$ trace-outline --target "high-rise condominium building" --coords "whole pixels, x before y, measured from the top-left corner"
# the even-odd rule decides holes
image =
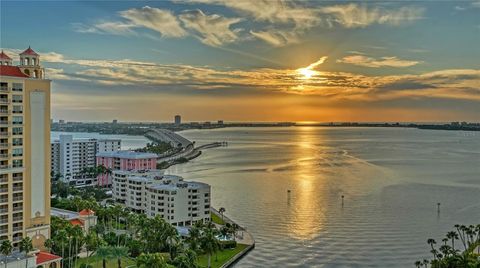
[[[179,115],[175,115],[174,119],[174,123],[177,125],[180,125],[181,123],[181,116]]]
[[[121,148],[121,140],[117,139],[73,139],[73,135],[60,135],[59,140],[52,141],[51,146],[51,168],[54,175],[58,174],[62,176],[63,180],[72,182],[76,185],[88,185],[96,182],[96,178],[87,177],[82,171],[86,168],[96,167],[96,157],[97,153],[119,151]]]
[[[113,172],[113,182],[112,191],[114,200],[125,205],[127,208],[140,213],[144,213],[149,217],[159,216],[175,226],[189,226],[199,221],[205,222],[210,220],[210,196],[211,188],[207,183],[184,181],[182,177],[171,175],[163,175],[163,171],[158,170],[122,171],[118,170]]]
[[[8,239],[16,246],[23,237],[27,236],[31,237],[35,248],[43,249],[45,240],[50,237],[50,87],[51,81],[44,78],[44,70],[40,64],[40,56],[29,47],[19,55],[21,63],[17,66],[13,66],[12,59],[2,52],[0,56],[0,241]]]

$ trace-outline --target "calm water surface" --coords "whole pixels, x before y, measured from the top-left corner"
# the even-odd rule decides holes
[[[456,223],[467,224],[480,224],[480,133],[390,128],[341,128],[291,127],[287,128],[231,128],[212,130],[197,130],[181,132],[184,136],[201,144],[216,141],[229,141],[228,147],[207,150],[198,158],[186,164],[174,166],[167,171],[181,175],[188,179],[206,182],[212,185],[213,204],[216,208],[225,206],[227,215],[252,232],[257,242],[255,250],[238,263],[236,267],[413,267],[414,261],[430,256],[426,239],[432,237],[438,240]],[[437,213],[437,202],[441,202],[441,213]],[[342,194],[346,197],[343,208],[341,202]]]

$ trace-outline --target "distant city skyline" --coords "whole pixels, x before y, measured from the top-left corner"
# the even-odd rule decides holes
[[[480,16],[480,1],[405,2],[287,1],[253,1],[188,0],[184,1],[138,1],[134,2],[94,1],[79,2],[75,1],[1,1],[0,6],[1,49],[17,62],[17,53],[30,46],[40,54],[47,78],[52,79],[52,117],[68,121],[120,121],[171,122],[174,115],[182,115],[182,121],[291,122],[313,121],[318,122],[423,122],[480,121]]]

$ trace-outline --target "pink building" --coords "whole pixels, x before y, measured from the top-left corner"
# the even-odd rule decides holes
[[[96,160],[97,166],[102,165],[112,170],[147,170],[156,169],[157,159],[158,155],[151,153],[142,153],[130,151],[115,151],[111,152],[105,152],[97,153]],[[111,185],[112,180],[110,174],[104,174],[98,176],[98,186],[104,186]]]

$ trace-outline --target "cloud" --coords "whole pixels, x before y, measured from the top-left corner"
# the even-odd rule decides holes
[[[208,4],[221,5],[234,10],[241,14],[251,17],[258,21],[263,21],[273,23],[292,24],[297,28],[309,28],[319,23],[320,19],[317,15],[314,9],[303,6],[294,1],[278,0],[244,0],[240,1],[220,0],[192,0],[184,2],[191,2]]]
[[[478,1],[473,1],[471,4],[472,7],[476,8],[480,8],[480,1],[476,0]]]
[[[399,68],[406,67],[410,67],[421,63],[421,61],[406,60],[400,59],[394,56],[392,57],[382,57],[378,59],[362,55],[351,55],[343,57],[336,62],[350,64],[374,68],[385,67],[395,67]]]
[[[424,12],[424,8],[418,7],[402,7],[398,9],[391,10],[381,9],[377,7],[373,8],[368,8],[366,5],[350,4],[344,5],[334,5],[320,8],[321,13],[328,15],[327,20],[332,27],[335,24],[339,24],[347,28],[361,28],[366,27],[372,24],[384,24],[396,26],[406,23],[412,22],[421,18]]]
[[[121,16],[137,27],[143,27],[159,32],[162,36],[169,37],[182,37],[188,34],[185,31],[181,26],[179,21],[175,15],[170,11],[146,6],[142,8],[136,8],[127,10],[120,12]]]
[[[256,32],[252,30],[250,33],[251,34],[258,39],[268,43],[274,46],[279,47],[299,42],[299,38],[297,33],[293,31],[287,31],[271,29],[270,30],[260,31]]]
[[[123,35],[125,36],[130,35],[134,35],[135,33],[133,29],[136,25],[119,22],[115,22],[103,21],[90,26],[80,23],[76,23],[72,24],[74,31],[81,33],[87,33],[106,34]]]
[[[186,11],[179,16],[180,20],[182,21],[185,28],[195,31],[195,36],[204,44],[212,46],[219,46],[236,41],[238,38],[238,33],[240,29],[231,30],[230,26],[243,20],[239,18],[227,18],[217,14],[209,15],[204,14],[202,10],[194,10]]]
[[[316,95],[326,98],[348,100],[385,100],[414,97],[476,100],[480,101],[480,70],[466,69],[441,70],[415,75],[410,74],[406,75],[369,76],[353,73],[324,71],[316,70],[328,57],[324,57],[302,69],[307,69],[308,73],[299,71],[299,69],[277,68],[259,68],[247,70],[228,68],[219,69],[207,66],[194,66],[182,64],[163,64],[125,59],[121,60],[78,60],[53,52],[40,54],[48,56],[43,61],[61,65],[61,68],[47,68],[46,76],[58,82],[82,84],[85,88],[96,88],[101,87],[116,91],[120,88],[128,89],[134,87],[160,92],[175,90],[176,94],[195,94],[199,92],[213,92],[210,94],[250,94],[257,92],[264,94],[278,93],[284,94]]]

